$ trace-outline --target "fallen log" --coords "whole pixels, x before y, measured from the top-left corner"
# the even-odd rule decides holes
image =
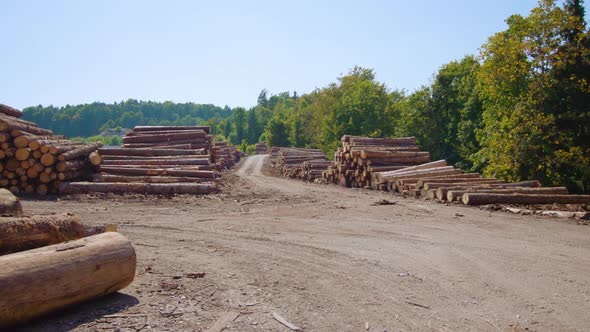
[[[433,189],[437,189],[443,187],[449,187],[454,185],[459,186],[469,185],[473,185],[478,186],[476,185],[495,184],[502,184],[506,181],[495,179],[487,179],[483,178],[481,179],[477,179],[478,181],[453,182],[433,183],[429,182],[425,182],[422,187],[427,190]],[[462,181],[464,180],[459,180]]]
[[[101,164],[102,162],[102,158],[100,154],[96,151],[92,151],[88,156],[88,159],[93,166],[97,166]]]
[[[566,195],[569,193],[566,187],[543,187],[535,188],[516,187],[512,188],[503,188],[499,189],[493,188],[477,189],[455,190],[449,190],[447,193],[446,200],[450,202],[456,201],[462,199],[463,194],[468,193],[487,193],[512,194],[516,193],[527,194],[549,194]]]
[[[466,205],[476,205],[499,204],[580,204],[590,204],[590,195],[555,195],[533,194],[519,194],[521,193],[511,194],[483,193],[464,193],[461,201]]]
[[[116,193],[123,194],[127,193],[150,194],[168,195],[177,194],[210,194],[218,191],[217,186],[213,183],[136,183],[90,182],[65,182],[60,185],[59,191],[64,194],[106,193]]]
[[[136,257],[133,245],[122,235],[115,232],[108,232],[69,242],[7,255],[0,257],[0,302],[0,327],[9,327],[75,304],[112,293],[124,288],[133,281],[136,268]]]
[[[103,173],[99,173],[94,175],[93,180],[95,182],[111,182],[130,183],[134,182],[143,183],[179,183],[186,182],[190,183],[205,182],[217,181],[218,179],[205,178],[185,177],[161,176],[134,176],[114,175]]]
[[[218,173],[213,171],[192,170],[176,169],[165,169],[157,168],[159,169],[149,168],[129,168],[113,166],[100,166],[99,168],[101,172],[107,173],[115,175],[137,175],[144,176],[148,175],[153,176],[177,176],[186,177],[209,178],[214,178],[218,177]]]
[[[180,165],[209,165],[209,157],[205,158],[196,158],[174,159],[153,159],[131,160],[122,159],[120,160],[107,160],[103,161],[102,166],[123,165]]]
[[[0,218],[0,255],[26,250],[63,242],[80,238],[84,236],[84,231],[79,218],[75,215],[64,213],[65,214],[47,215],[40,215],[29,217],[10,217]]]
[[[210,127],[208,126],[135,126],[133,129],[134,132],[153,131],[168,131],[172,130],[176,131],[195,130],[202,130],[206,132],[208,135],[210,132]]]

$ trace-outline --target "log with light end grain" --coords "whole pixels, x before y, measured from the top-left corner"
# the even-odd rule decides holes
[[[102,162],[103,161],[102,157],[97,151],[93,151],[88,155],[88,159],[93,166],[99,166]]]
[[[92,152],[96,151],[97,150],[103,146],[103,142],[98,141],[92,144],[82,146],[59,155],[58,159],[61,161],[65,161],[72,160],[79,157],[83,156],[87,156]]]
[[[0,215],[5,216],[17,216],[17,217],[22,215],[22,207],[19,199],[16,197],[9,191],[3,188],[0,191]],[[0,246],[2,245],[2,241],[0,239]]]
[[[65,182],[60,185],[60,193],[67,194],[105,193],[116,193],[123,194],[127,193],[150,194],[170,195],[177,194],[210,194],[218,191],[217,185],[213,183],[122,183],[104,182],[100,183],[88,182]]]
[[[566,187],[542,187],[536,188],[516,187],[511,188],[487,188],[459,190],[449,190],[447,193],[447,201],[451,202],[456,201],[462,199],[463,194],[468,193],[488,193],[511,194],[517,193],[524,194],[543,194],[547,195],[549,194],[566,195],[569,193]]]
[[[80,221],[79,217],[68,213],[63,214],[47,215],[38,215],[30,217],[10,217],[0,218],[0,255],[15,252],[26,250],[63,242],[80,238],[84,236],[84,231]]]
[[[14,117],[19,118],[22,116],[22,112],[14,108],[4,104],[0,104],[0,113],[6,114],[6,115]]]
[[[73,241],[7,255],[0,257],[0,302],[0,327],[8,327],[31,320],[36,317],[118,291],[126,287],[133,281],[136,268],[136,256],[133,246],[125,236],[115,232],[107,232]]]
[[[590,204],[590,195],[555,195],[533,194],[506,194],[484,193],[464,193],[461,201],[466,205],[476,205],[499,204],[577,204]]]

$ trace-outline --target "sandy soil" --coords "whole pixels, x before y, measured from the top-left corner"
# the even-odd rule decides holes
[[[29,331],[205,331],[221,319],[228,321],[226,331],[290,331],[271,317],[274,312],[306,331],[590,331],[590,227],[549,217],[523,216],[464,207],[442,205],[378,192],[312,184],[263,175],[263,155],[245,159],[237,172],[226,174],[224,193],[210,196],[162,198],[138,196],[79,196],[56,201],[26,201],[23,208],[29,212],[68,211],[79,214],[88,225],[112,223],[134,243],[138,256],[137,277],[133,284],[122,292],[40,320],[22,329]],[[205,272],[203,278],[189,278],[184,274]],[[384,199],[392,205],[377,205]]]

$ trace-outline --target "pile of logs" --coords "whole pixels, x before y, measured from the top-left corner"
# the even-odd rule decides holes
[[[281,174],[286,177],[303,179],[311,181],[321,175],[320,169],[323,171],[329,164],[324,153],[318,149],[292,148],[279,148],[277,156],[275,159],[271,159],[271,161]],[[304,171],[304,167],[307,167],[307,172]]]
[[[441,160],[389,172],[380,172],[373,174],[374,181],[385,185],[388,190],[411,196],[444,202],[461,202],[466,205],[511,204],[519,205],[526,204],[590,204],[590,195],[569,195],[566,187],[543,187],[537,180],[509,183],[493,178],[484,178],[478,173],[468,173],[448,165],[445,160]]]
[[[0,256],[0,315],[0,329],[12,327],[38,317],[88,300],[115,292],[126,287],[133,281],[136,267],[136,257],[134,249],[129,240],[119,233],[108,231],[110,227],[84,227],[78,216],[66,213],[47,215],[23,216],[20,201],[4,189],[0,189]]]
[[[21,193],[45,195],[49,193],[57,193],[62,181],[70,181],[84,178],[92,175],[92,165],[100,164],[100,157],[95,151],[102,146],[102,143],[86,144],[72,142],[63,136],[55,135],[52,131],[38,127],[35,123],[20,119],[21,113],[16,109],[0,104],[0,171],[2,175],[0,179],[0,187],[5,188],[16,194]]]
[[[384,189],[383,183],[375,182],[373,174],[379,172],[398,170],[410,166],[421,164],[430,161],[430,153],[419,151],[415,137],[387,138],[373,138],[345,135],[341,139],[342,146],[336,150],[334,158],[334,162],[323,174],[323,178],[329,183],[336,183],[348,187],[360,187],[378,189]]]
[[[241,153],[233,146],[227,144],[227,142],[215,142],[211,148],[211,156],[213,164],[215,164],[218,170],[228,169],[240,161],[241,157]]]
[[[208,153],[214,151],[215,147],[211,148],[211,138],[208,134],[210,127],[198,126],[138,126],[125,136],[123,147],[106,147],[99,149],[98,154],[101,160],[97,167],[98,173],[93,176],[93,182],[75,182],[63,183],[60,187],[61,193],[72,194],[96,192],[114,193],[167,194],[207,194],[217,191],[216,181],[219,175]]]
[[[267,143],[259,143],[255,145],[255,154],[268,154],[268,148],[266,144]]]

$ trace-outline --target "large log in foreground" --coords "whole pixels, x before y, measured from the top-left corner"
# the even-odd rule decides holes
[[[84,236],[84,229],[78,217],[72,214],[64,213],[65,214],[47,215],[38,215],[30,217],[10,217],[0,218],[0,255],[26,250],[59,243],[80,238]]]
[[[0,113],[1,113],[18,118],[19,118],[22,116],[22,112],[16,109],[4,104],[0,104]]]
[[[590,195],[555,195],[533,194],[506,194],[484,193],[464,193],[462,200],[465,205],[476,205],[499,204],[555,204],[553,203],[562,204],[590,204]]]
[[[136,267],[136,257],[134,249],[129,240],[119,233],[109,232],[65,243],[40,248],[23,252],[0,256],[0,305],[0,327],[10,327],[48,313],[94,298],[110,294],[126,287],[133,281]]]
[[[19,199],[16,197],[9,191],[7,189],[1,188],[0,191],[0,215],[5,216],[22,216],[22,206]],[[1,251],[1,247],[3,243],[0,239],[0,253]]]
[[[210,194],[218,191],[218,187],[213,183],[124,183],[102,182],[98,183],[90,182],[65,182],[60,185],[60,192],[64,194],[108,193],[118,193],[122,194],[127,193],[150,194],[168,195],[181,194]]]

